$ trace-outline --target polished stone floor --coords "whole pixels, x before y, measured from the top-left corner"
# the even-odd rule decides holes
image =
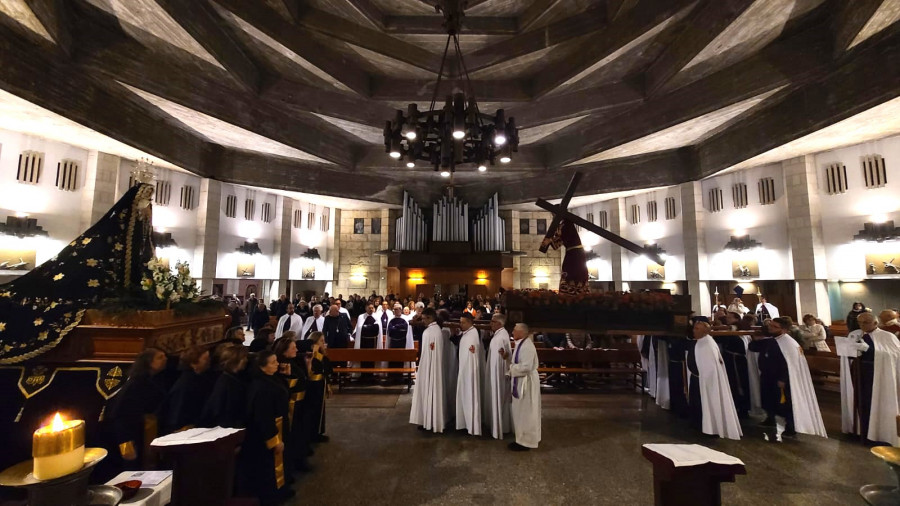
[[[857,491],[865,483],[891,484],[894,478],[888,467],[858,443],[841,439],[832,411],[839,408],[839,398],[829,391],[820,394],[832,439],[803,436],[781,443],[767,443],[752,422],[744,425],[745,438],[739,442],[707,438],[691,430],[684,421],[657,407],[650,398],[621,389],[568,393],[546,392],[543,396],[543,440],[539,450],[521,453],[507,451],[505,442],[453,433],[438,435],[425,434],[407,423],[411,398],[404,390],[373,387],[362,389],[346,389],[328,401],[328,431],[332,441],[320,445],[312,461],[316,472],[300,477],[294,487],[298,495],[293,504],[424,504],[590,504],[641,505],[653,503],[652,466],[641,455],[641,444],[655,442],[700,443],[738,457],[746,464],[747,474],[722,487],[724,505],[849,505],[864,504]]]

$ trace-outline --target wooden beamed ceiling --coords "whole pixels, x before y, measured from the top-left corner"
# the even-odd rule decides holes
[[[461,167],[453,181],[470,202],[498,191],[506,204],[560,196],[573,170],[585,172],[578,194],[590,194],[669,185],[704,177],[900,96],[900,29],[896,13],[882,0],[470,0],[461,41],[473,89],[484,110],[500,107],[516,118],[524,142],[510,165],[492,167],[486,175]],[[405,188],[423,203],[439,194],[445,182],[430,167],[402,168],[387,157],[377,135],[396,108],[412,101],[426,108],[432,96],[446,36],[434,0],[53,0],[0,1],[0,88],[115,139],[199,174],[229,182],[396,203]],[[464,87],[456,61],[446,67],[438,98]],[[720,41],[732,32],[742,37],[740,44]]]

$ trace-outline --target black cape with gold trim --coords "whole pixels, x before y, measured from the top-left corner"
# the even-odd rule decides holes
[[[133,187],[94,225],[64,248],[54,257],[16,280],[0,286],[0,364],[19,363],[36,357],[57,346],[70,330],[79,324],[84,311],[88,306],[131,286],[139,286],[147,264],[153,254],[150,201],[154,188],[147,184],[140,184]]]

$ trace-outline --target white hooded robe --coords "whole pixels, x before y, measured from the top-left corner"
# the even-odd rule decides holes
[[[699,381],[702,412],[702,430],[703,434],[716,435],[724,438],[740,440],[742,433],[739,420],[731,392],[727,374],[718,344],[711,336],[707,335],[695,342],[694,354],[699,375],[699,379],[691,374],[690,381]]]
[[[490,342],[486,365],[486,374],[484,384],[483,409],[483,422],[490,428],[492,436],[496,439],[502,439],[504,434],[510,432],[510,383],[508,377],[509,358],[511,357],[511,351],[509,335],[505,328],[500,328],[493,336]],[[499,352],[502,348],[505,352],[506,360]]]
[[[431,322],[423,333],[420,350],[420,359],[415,384],[409,422],[421,426],[436,433],[443,432],[446,423],[444,410],[446,401],[444,386],[443,356],[446,351],[443,335],[437,323]]]
[[[516,342],[516,348],[513,354],[510,369],[512,396],[511,410],[513,427],[517,444],[530,448],[537,448],[541,438],[541,389],[538,371],[538,356],[531,336]]]
[[[482,399],[484,368],[484,352],[479,333],[473,326],[462,335],[459,347],[459,370],[457,382],[456,409],[456,429],[466,429],[472,435],[482,435]]]
[[[900,446],[897,430],[896,419],[900,411],[900,341],[890,332],[881,329],[868,333],[875,347],[874,372],[867,438],[872,441],[886,442],[894,446]],[[853,433],[854,403],[855,393],[850,375],[849,361],[846,355],[841,357],[842,427],[842,432]],[[858,346],[865,343],[862,336],[866,333],[860,329],[853,331],[846,339],[848,345],[856,344],[854,356],[858,356],[862,348]]]
[[[815,435],[828,438],[824,425],[814,389],[807,361],[799,345],[790,335],[784,334],[775,338],[787,363],[795,430],[800,433]]]

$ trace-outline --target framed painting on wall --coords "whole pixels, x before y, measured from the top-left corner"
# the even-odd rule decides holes
[[[372,218],[371,221],[371,229],[370,229],[372,234],[381,234],[381,218]]]
[[[314,265],[307,265],[302,268],[302,279],[311,280],[315,279],[316,273]]]
[[[599,268],[595,265],[588,264],[588,272],[589,280],[593,281],[594,280],[598,280],[599,278]]]
[[[365,234],[365,222],[364,218],[354,218],[354,234]]]
[[[546,234],[547,230],[547,220],[545,219],[537,219],[536,222],[536,232],[539,236],[540,235]]]
[[[880,254],[866,254],[865,258],[867,275],[874,276],[886,275],[891,276],[900,275],[900,251],[894,253]]]
[[[665,279],[665,267],[655,263],[651,262],[647,264],[647,280],[654,281],[661,281]]]
[[[349,280],[349,288],[354,289],[367,289],[367,278],[363,277],[351,277]]]
[[[19,271],[24,272],[32,270],[35,266],[36,258],[36,250],[16,249],[0,249],[0,270],[13,271]]]
[[[255,262],[251,261],[239,261],[237,267],[237,277],[255,277]]]
[[[733,260],[732,265],[733,277],[737,279],[745,278],[759,278],[759,265],[757,260]]]

